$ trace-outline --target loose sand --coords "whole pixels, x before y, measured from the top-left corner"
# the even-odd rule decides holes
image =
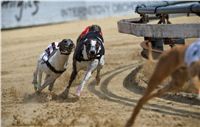
[[[52,25],[19,29],[3,31],[2,34],[2,70],[1,74],[2,78],[2,118],[1,122],[3,127],[20,126],[31,126],[74,127],[120,127],[124,125],[131,114],[134,107],[144,91],[145,83],[151,74],[153,67],[146,63],[146,62],[140,55],[141,49],[139,44],[144,38],[118,33],[117,27],[117,21],[124,18],[133,18],[130,16],[128,17],[104,18],[106,19],[78,21]],[[87,26],[93,24],[99,24],[102,28],[105,41],[106,55],[106,63],[101,73],[102,77],[101,84],[98,86],[95,85],[95,73],[86,85],[82,97],[79,99],[74,95],[76,87],[83,76],[83,73],[80,73],[72,88],[68,99],[64,100],[54,100],[48,101],[47,96],[48,91],[46,88],[41,95],[35,95],[33,87],[31,83],[33,72],[36,66],[36,61],[39,55],[50,42],[54,41],[58,41],[64,38],[70,38],[75,41],[82,30]],[[199,127],[200,123],[200,101],[196,100],[192,95],[183,92],[183,93],[174,95],[169,94],[163,97],[154,99],[144,106],[137,118],[135,127]],[[56,81],[54,89],[55,93],[57,94],[61,93],[68,81],[71,70],[71,58],[70,58],[68,70]],[[200,23],[200,17],[180,17],[178,18],[171,19],[172,23],[189,22],[196,22]],[[137,68],[144,63],[146,68]],[[187,43],[192,41],[195,39],[187,39]]]

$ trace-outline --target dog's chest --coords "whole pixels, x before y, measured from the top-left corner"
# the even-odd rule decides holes
[[[97,68],[99,64],[99,60],[97,59],[96,59],[92,61],[84,61],[78,62],[77,60],[76,65],[78,71],[81,70],[87,70],[92,68],[95,69]]]
[[[82,52],[83,59],[87,60],[88,58],[86,50],[86,46],[84,44]]]
[[[76,64],[77,70],[85,70],[89,67],[87,66],[90,65],[91,61],[80,61],[82,62],[77,62]]]

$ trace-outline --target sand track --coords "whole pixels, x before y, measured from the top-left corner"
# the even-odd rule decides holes
[[[141,97],[146,85],[148,78],[152,71],[151,66],[143,63],[147,62],[141,58],[140,53],[141,49],[139,45],[143,38],[122,34],[118,33],[116,22],[123,18],[131,18],[129,17],[120,17],[116,18],[108,18],[97,20],[91,20],[72,22],[60,24],[12,30],[4,31],[2,33],[2,105],[2,127],[21,126],[31,126],[84,127],[121,127],[125,124],[138,100]],[[77,79],[73,85],[68,99],[64,100],[56,99],[50,101],[47,97],[48,91],[45,89],[42,94],[39,95],[35,94],[32,84],[32,75],[36,65],[36,61],[38,56],[42,51],[50,42],[60,40],[64,38],[72,38],[75,42],[76,38],[84,27],[93,23],[98,24],[102,27],[105,40],[106,54],[106,63],[101,74],[102,77],[100,85],[97,86],[94,79],[95,73],[85,87],[84,92],[81,98],[78,98],[74,95],[76,87],[79,83],[83,73],[79,74]],[[153,99],[146,105],[140,113],[137,119],[136,126],[151,127],[198,127],[200,124],[200,101],[196,100],[192,94],[183,92],[176,94],[168,94],[162,97]],[[69,64],[69,68],[67,70],[56,82],[54,90],[57,95],[63,90],[71,72],[71,64]],[[172,22],[189,21],[187,22],[196,21],[194,22],[200,21],[198,17],[192,17],[188,18],[180,17],[171,20]],[[195,39],[187,39],[187,43],[192,41]],[[146,66],[148,71],[145,71],[142,65]],[[69,63],[72,62],[70,57]]]

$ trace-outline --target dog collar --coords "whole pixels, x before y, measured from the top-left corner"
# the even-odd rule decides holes
[[[63,55],[70,55],[70,53],[65,53],[59,52]]]

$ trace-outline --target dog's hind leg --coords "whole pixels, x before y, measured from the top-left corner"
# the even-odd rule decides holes
[[[97,85],[99,85],[101,78],[100,77],[100,73],[101,69],[98,68],[97,71],[96,77],[96,81]]]
[[[129,120],[127,121],[126,126],[126,127],[130,127],[134,124],[136,117],[141,109],[142,109],[143,105],[151,98],[155,96],[156,95],[151,96],[151,94],[156,87],[158,85],[150,84],[149,84],[146,90],[144,95],[143,96],[138,102],[135,108],[134,109],[132,114]],[[155,84],[159,84],[157,83],[159,82],[155,83]]]
[[[188,73],[187,69],[183,67],[182,69],[182,67],[173,72],[171,76],[172,78],[171,82],[167,85],[162,88],[159,89],[159,90],[154,93],[153,93],[148,96],[148,100],[154,97],[158,97],[163,95],[164,93],[171,92],[176,92],[180,90],[183,86],[186,81],[188,81],[189,77],[188,78]]]
[[[148,100],[148,97],[151,93],[158,85],[160,82],[161,84],[161,80],[159,83],[157,79],[157,82],[155,78],[154,79],[154,80],[151,79],[149,84],[148,85],[148,86],[143,96],[138,102],[135,108],[134,109],[132,114],[128,121],[127,120],[126,127],[130,127],[134,124],[136,117],[143,106]],[[154,81],[155,79],[155,82],[152,81]],[[153,83],[155,84],[152,84]]]
[[[156,92],[154,93],[152,93],[155,88],[161,83],[161,80],[157,79],[157,82],[155,77],[152,77],[149,83],[144,95],[143,96],[139,101],[136,106],[132,114],[130,119],[128,121],[126,125],[126,127],[131,127],[129,126],[133,125],[137,115],[145,103],[149,100],[154,97],[156,97],[160,96],[169,91],[176,91],[183,86],[184,82],[188,80],[188,73],[186,68],[180,68],[178,69],[172,73],[172,80],[170,84],[162,88]]]
[[[142,107],[146,102],[154,97],[158,97],[163,95],[164,94],[168,92],[176,92],[180,90],[184,84],[188,79],[188,74],[187,69],[177,69],[174,73],[173,71],[172,77],[172,81],[167,85],[162,88],[159,89],[159,90],[148,95],[146,94],[140,99],[136,107],[135,108],[133,113],[131,117],[128,122],[127,121],[126,127],[130,127],[133,123],[134,124],[135,119],[138,113]]]
[[[148,97],[158,86],[165,78],[172,74],[175,69],[179,66],[179,61],[177,61],[176,62],[177,56],[173,54],[170,54],[173,52],[168,52],[170,53],[166,54],[160,58],[154,71],[150,79],[147,87],[145,92],[143,96],[139,101],[134,109],[130,119],[128,121],[126,125],[126,127],[129,127],[134,124],[136,117],[144,104],[148,101]],[[169,62],[169,60],[175,60],[175,61]]]

